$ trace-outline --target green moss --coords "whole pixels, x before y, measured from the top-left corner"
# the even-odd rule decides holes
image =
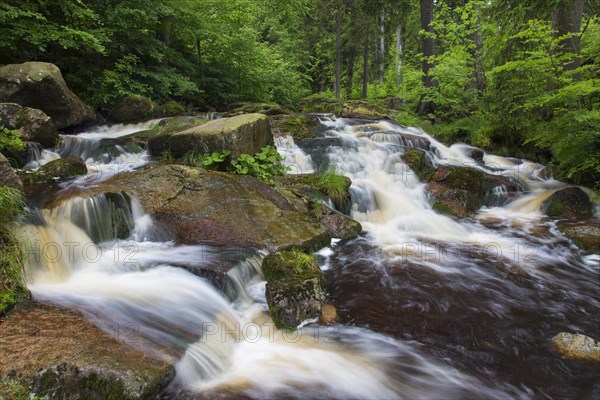
[[[17,302],[25,299],[29,297],[29,293],[24,283],[23,262],[23,254],[17,238],[12,229],[12,220],[17,216],[22,213],[25,204],[22,194],[17,190],[4,185],[0,190],[0,316],[7,311]]]
[[[408,149],[402,157],[404,162],[408,165],[417,176],[420,180],[425,181],[427,180],[432,171],[433,167],[431,163],[427,158],[427,156],[425,152],[419,149]]]
[[[315,134],[310,130],[317,125],[316,121],[309,118],[301,114],[297,114],[280,124],[280,129],[291,134],[295,141],[299,142],[304,140],[309,139],[315,138]]]
[[[299,281],[316,278],[322,283],[323,277],[322,272],[316,262],[314,257],[297,250],[283,251],[268,255],[263,261],[262,268],[266,280],[269,282],[282,279],[291,279]]]
[[[348,178],[340,174],[334,169],[331,169],[323,173],[311,175],[308,177],[307,182],[311,184],[326,194],[338,209],[342,209],[344,204],[349,198],[349,188],[351,185],[351,180]]]
[[[37,400],[40,398],[36,396],[32,396],[27,388],[17,381],[10,379],[0,379],[0,399],[21,400]]]
[[[546,210],[546,214],[551,217],[557,217],[562,215],[565,210],[565,206],[562,201],[558,200],[559,199],[555,199],[549,203]]]

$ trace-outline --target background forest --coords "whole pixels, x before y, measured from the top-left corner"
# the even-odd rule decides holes
[[[395,119],[406,125],[418,125],[448,141],[464,141],[503,154],[522,155],[549,162],[556,177],[599,187],[600,165],[600,0],[438,0],[148,0],[4,0],[0,5],[0,61],[5,64],[37,60],[58,64],[70,88],[101,112],[124,95],[144,95],[160,103],[175,99],[190,109],[220,109],[235,101],[274,102],[298,111],[301,98],[309,95],[333,100],[364,99],[371,104],[385,106],[394,98]]]

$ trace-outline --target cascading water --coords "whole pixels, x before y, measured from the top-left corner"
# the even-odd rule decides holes
[[[165,238],[134,198],[121,194],[74,197],[50,209],[42,209],[23,230],[30,239],[28,275],[30,289],[37,299],[80,310],[104,330],[126,329],[125,341],[176,364],[177,377],[165,396],[175,396],[182,390],[193,398],[194,393],[213,393],[220,398],[235,398],[241,395],[259,398],[529,398],[565,394],[585,397],[594,391],[594,377],[584,368],[574,369],[549,353],[546,340],[564,327],[595,334],[594,315],[598,315],[597,257],[579,255],[557,231],[552,221],[543,220],[533,204],[562,184],[542,178],[541,166],[485,155],[482,164],[468,156],[470,149],[460,145],[447,148],[417,129],[404,128],[385,122],[363,124],[354,120],[324,119],[327,153],[328,163],[352,179],[353,217],[362,223],[367,235],[348,242],[337,242],[319,253],[329,282],[328,293],[346,324],[325,327],[308,324],[295,333],[276,330],[266,311],[265,284],[259,272],[260,257],[244,258],[228,275],[233,290],[224,295],[204,280],[180,267],[216,263],[224,250],[204,245],[180,246]],[[469,164],[486,172],[516,178],[532,192],[505,206],[482,210],[473,220],[456,221],[432,211],[425,186],[400,159],[407,147],[425,148],[435,164]],[[119,127],[99,131],[66,141],[60,153],[82,155],[100,171],[132,169],[147,162],[144,153],[133,153],[141,161],[124,168],[119,164],[127,143],[120,140],[132,133]],[[287,164],[301,173],[319,168],[288,136],[275,141]],[[82,186],[98,181],[90,175],[75,180],[70,186]],[[582,387],[575,387],[569,375],[576,376]],[[507,222],[493,225],[493,221],[511,216]]]

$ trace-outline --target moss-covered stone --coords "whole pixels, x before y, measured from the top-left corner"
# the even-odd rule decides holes
[[[81,101],[67,86],[58,67],[53,64],[41,62],[28,62],[21,64],[11,64],[0,67],[0,102],[7,102],[16,103],[22,106],[41,110],[52,119],[58,129],[61,129],[85,123],[93,122],[96,118],[92,109]]]
[[[262,114],[243,114],[236,117],[213,120],[182,131],[178,130],[174,132],[163,131],[149,140],[148,145],[150,152],[157,157],[164,151],[169,151],[174,157],[178,158],[190,151],[195,151],[202,154],[216,152],[231,151],[231,157],[237,157],[242,154],[255,154],[264,146],[274,144],[268,117]]]
[[[208,172],[203,169],[170,164],[157,166],[133,173],[119,175],[105,183],[98,190],[102,192],[124,191],[136,197],[141,203],[143,208],[174,233],[178,242],[194,244],[203,242],[269,249],[273,251],[297,247],[308,251],[317,250],[330,244],[331,237],[325,228],[309,213],[306,205],[288,189],[280,185],[269,185],[252,177],[219,172]]]
[[[592,205],[588,195],[580,187],[569,187],[557,191],[541,204],[540,210],[550,217],[569,219],[582,219],[590,217],[592,214]]]
[[[284,279],[268,282],[266,286],[266,296],[271,316],[276,326],[282,329],[295,330],[300,323],[308,319],[315,319],[319,317],[323,301],[323,295],[320,282],[317,278],[304,280],[288,279]]]
[[[428,177],[432,172],[434,168],[432,163],[428,158],[426,152],[420,149],[412,148],[406,150],[402,157],[403,161],[408,165],[421,181],[426,181]]]
[[[179,103],[175,101],[171,100],[161,105],[158,109],[158,114],[161,116],[173,116],[184,113],[186,111],[184,106]]]
[[[311,130],[317,126],[317,121],[302,114],[296,114],[294,116],[272,123],[274,128],[276,128],[283,132],[288,133],[293,137],[295,142],[299,143],[305,140],[315,138],[315,133]]]
[[[48,162],[41,167],[34,174],[26,175],[29,179],[29,183],[42,182],[53,182],[55,178],[64,179],[80,175],[84,175],[87,174],[87,167],[85,163],[81,158],[69,156]]]
[[[32,303],[12,312],[0,326],[0,376],[15,376],[22,386],[42,398],[73,399],[153,399],[170,382],[174,375],[174,368],[168,363],[151,358],[141,352],[119,342],[76,313],[56,307]]]
[[[259,113],[270,116],[281,115],[285,115],[290,114],[290,111],[279,105],[274,103],[257,103],[240,102],[236,103],[231,103],[228,107],[230,111],[229,111],[226,116],[235,116],[244,114]]]
[[[23,141],[31,141],[40,143],[45,147],[50,147],[54,145],[59,136],[58,135],[57,127],[50,117],[40,110],[27,107],[23,107],[15,103],[0,103],[0,125],[8,129],[13,129],[17,131]]]
[[[157,105],[150,99],[140,95],[129,95],[131,96],[126,96],[117,101],[110,112],[109,118],[113,121],[118,122],[132,122],[147,119],[153,117],[157,111]]]

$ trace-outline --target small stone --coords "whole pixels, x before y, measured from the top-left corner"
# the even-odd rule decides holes
[[[562,332],[552,338],[553,349],[565,358],[600,362],[600,343],[590,337],[580,334],[574,334]]]
[[[336,321],[337,317],[337,313],[336,309],[333,305],[329,304],[326,304],[322,306],[319,322],[324,325],[330,325],[334,323]]]

